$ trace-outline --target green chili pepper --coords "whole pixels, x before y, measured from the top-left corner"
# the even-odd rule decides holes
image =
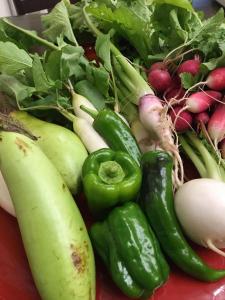
[[[111,208],[118,204],[133,200],[135,199],[140,189],[142,176],[141,175],[141,170],[133,158],[128,154],[120,151],[116,152],[110,149],[100,149],[90,154],[84,162],[82,170],[82,178],[84,191],[90,210],[96,217],[100,217]]]
[[[206,265],[188,244],[183,234],[180,226],[175,215],[173,194],[172,179],[172,174],[173,162],[172,158],[168,153],[161,151],[156,151],[152,152],[144,153],[142,160],[143,180],[140,195],[140,202],[157,237],[164,251],[178,267],[188,274],[198,279],[205,281],[215,281],[225,276],[225,270],[215,270]]]
[[[122,119],[118,114],[111,110],[106,108],[99,111],[97,114],[89,109],[88,109],[83,106],[81,106],[82,109],[91,115],[94,119],[93,126],[98,133],[105,139],[110,148],[117,151],[122,151],[127,153],[136,160],[138,164],[140,163],[141,153],[138,145],[129,127]]]
[[[104,222],[95,224],[91,227],[90,234],[94,247],[106,265],[110,273],[113,280],[122,291],[128,296],[133,298],[146,297],[150,295],[167,280],[169,273],[169,268],[160,249],[158,242],[155,237],[153,232],[150,227],[145,216],[137,203],[129,202],[120,207],[114,208],[110,213]]]

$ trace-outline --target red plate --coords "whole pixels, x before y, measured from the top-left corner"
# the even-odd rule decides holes
[[[35,287],[30,271],[23,247],[19,230],[16,220],[12,217],[0,209],[0,300],[41,300]],[[178,270],[172,266],[171,274],[168,281],[163,287],[159,288],[156,292],[150,299],[155,300],[225,300],[225,279],[219,281],[215,283],[203,283],[193,279]],[[97,259],[97,300],[128,300],[130,299],[122,295],[120,291],[116,288],[107,275],[107,272]],[[199,247],[196,249],[202,258],[212,266],[216,268],[225,268],[225,258],[205,249]],[[80,210],[84,213],[84,208]]]

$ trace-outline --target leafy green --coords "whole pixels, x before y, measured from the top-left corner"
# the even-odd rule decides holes
[[[43,68],[42,63],[39,56],[37,54],[34,56],[32,70],[33,75],[33,79],[35,86],[37,92],[43,92],[48,93],[50,89],[54,86],[54,82],[48,79],[46,74]]]
[[[86,80],[82,80],[78,82],[77,82],[74,87],[76,92],[82,95],[91,101],[94,106],[99,110],[103,109],[105,106],[105,98],[100,92],[90,81]]]
[[[111,62],[110,45],[110,34],[103,34],[98,37],[97,37],[95,49],[96,49],[97,56],[102,60],[106,69],[106,70],[110,72],[112,69]]]
[[[38,46],[43,45],[51,49],[57,49],[59,48],[52,43],[38,36],[36,32],[34,31],[25,29],[16,25],[12,23],[6,18],[2,18],[1,20],[0,18],[0,41],[9,41],[13,43],[22,49],[29,50],[34,46]]]
[[[84,53],[84,51],[82,47],[77,47],[70,45],[66,45],[68,46],[63,47],[61,53],[61,76],[62,80],[66,80],[70,77],[74,75],[76,75],[77,70],[76,68],[79,63],[80,63],[80,59],[81,59]]]
[[[23,101],[23,107],[26,108],[30,108],[35,109],[33,108],[39,109],[43,109],[43,110],[51,108],[56,108],[60,106],[66,109],[71,108],[70,98],[69,97],[54,95],[53,94],[45,97],[43,97],[40,99],[36,99],[36,100],[29,98]]]
[[[14,77],[15,76],[4,75],[6,74],[0,74],[0,90],[5,93],[9,96],[13,97],[18,103],[22,102],[25,99],[29,97],[35,92],[35,89],[36,88],[25,85]]]
[[[9,75],[12,75],[17,73],[28,68],[32,68],[32,60],[30,56],[22,49],[20,49],[14,44],[10,42],[0,42],[0,72],[5,73]]]
[[[59,2],[48,15],[42,16],[42,22],[45,29],[43,32],[44,36],[48,39],[53,42],[56,42],[59,37],[67,38],[72,44],[77,45],[78,45],[75,37],[73,31],[70,21],[69,16],[68,10],[67,9],[68,1],[64,0],[64,1]]]
[[[106,33],[111,29],[115,29],[115,36],[127,40],[135,49],[146,63],[151,56],[154,61],[154,56],[165,56],[172,50],[180,45],[185,44],[193,35],[197,28],[202,26],[201,18],[199,16],[194,10],[191,4],[188,0],[178,0],[174,1],[170,0],[160,0],[146,1],[142,0],[136,1],[124,1],[120,0],[116,1],[90,1],[85,11],[88,13],[94,25],[98,27],[102,32]],[[74,20],[73,25],[77,30],[80,25],[81,20],[80,18],[78,24]],[[78,9],[76,9],[76,15],[78,15]],[[84,26],[84,16],[83,19],[83,24],[82,29]]]
[[[180,75],[182,86],[186,89],[188,89],[192,87],[197,83],[199,82],[199,75],[193,76],[192,74],[188,73],[181,73]]]
[[[194,11],[194,10],[190,2],[191,1],[185,0],[152,0],[152,4],[156,3],[157,4],[168,4],[183,8],[192,12]]]

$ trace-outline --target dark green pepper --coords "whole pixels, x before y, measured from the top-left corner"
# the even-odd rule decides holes
[[[140,168],[135,161],[129,154],[119,151],[117,152],[110,149],[100,149],[90,154],[84,162],[82,170],[82,178],[84,191],[90,210],[97,218],[102,216],[113,207],[135,199],[140,189],[142,176]]]
[[[130,128],[127,125],[118,114],[110,109],[106,108],[102,109],[98,113],[91,111],[85,107],[81,106],[82,109],[91,115],[94,119],[93,126],[98,133],[102,136],[112,150],[121,151],[128,153],[133,159],[135,159],[138,164],[140,164],[141,154],[139,147],[134,137],[131,132]]]
[[[198,279],[205,281],[215,281],[225,276],[225,270],[215,270],[206,265],[198,255],[193,250],[187,242],[183,234],[175,214],[173,193],[172,178],[173,159],[168,153],[161,151],[156,151],[152,152],[144,153],[142,160],[143,179],[139,202],[142,206],[144,211],[148,217],[149,223],[152,227],[160,243],[163,250],[178,267],[188,274]]]
[[[93,245],[97,252],[103,260],[109,271],[113,280],[123,292],[123,293],[132,298],[147,297],[151,294],[166,281],[169,275],[169,268],[160,249],[158,242],[155,237],[153,232],[150,227],[145,216],[137,203],[129,202],[120,207],[114,208],[110,213],[105,221],[101,223],[100,222],[93,225],[90,230],[90,235]]]

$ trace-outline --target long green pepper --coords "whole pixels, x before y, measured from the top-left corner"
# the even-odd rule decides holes
[[[161,151],[154,151],[143,154],[142,163],[143,178],[139,201],[143,208],[143,209],[147,216],[149,223],[152,227],[164,251],[176,265],[186,273],[200,280],[210,282],[218,280],[225,276],[225,270],[215,270],[206,265],[188,244],[183,234],[175,214],[174,205],[172,181],[172,173],[173,163],[172,158],[168,153]]]
[[[134,137],[131,132],[130,128],[127,125],[117,113],[110,109],[106,108],[102,109],[98,113],[94,112],[83,106],[81,106],[82,109],[91,115],[94,119],[93,126],[96,131],[103,137],[111,149],[118,151],[122,151],[128,153],[139,165],[141,158],[141,152],[137,143]]]

